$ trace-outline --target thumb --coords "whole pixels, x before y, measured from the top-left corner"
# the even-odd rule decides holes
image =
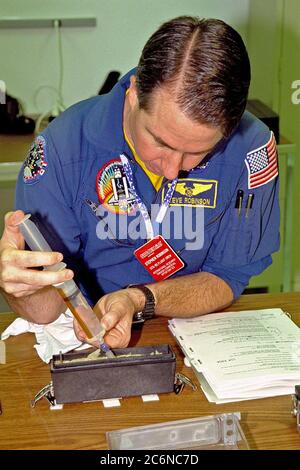
[[[115,303],[112,303],[106,308],[102,318],[101,321],[102,326],[108,331],[115,327],[125,314],[125,313],[122,309],[122,304],[118,302],[113,302]]]
[[[13,212],[8,212],[5,216],[5,229],[15,231],[19,231],[18,225],[25,216],[25,213],[21,210],[17,210]]]
[[[8,212],[5,216],[4,220],[5,224],[3,235],[1,241],[10,245],[18,249],[24,249],[24,239],[21,233],[18,225],[25,216],[24,211],[18,210],[14,212]]]

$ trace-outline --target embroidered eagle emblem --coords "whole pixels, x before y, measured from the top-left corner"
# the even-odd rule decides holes
[[[175,190],[179,193],[188,197],[196,196],[201,193],[208,191],[212,188],[213,184],[209,184],[195,183],[191,186],[186,187],[186,183],[178,183]]]

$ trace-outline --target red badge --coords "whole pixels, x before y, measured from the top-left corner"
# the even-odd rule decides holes
[[[135,251],[134,254],[147,271],[149,272],[156,281],[161,281],[169,277],[184,267],[184,263],[166,241],[163,237],[159,235],[149,241]]]

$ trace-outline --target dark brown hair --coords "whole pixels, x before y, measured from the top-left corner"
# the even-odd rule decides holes
[[[151,97],[156,89],[161,86],[168,86],[174,94],[175,100],[184,114],[195,122],[220,127],[225,137],[229,136],[239,122],[245,109],[251,75],[249,59],[244,43],[239,33],[221,20],[213,19],[200,19],[196,17],[182,16],[164,23],[148,40],[143,50],[136,73],[139,104],[142,109],[151,111]]]

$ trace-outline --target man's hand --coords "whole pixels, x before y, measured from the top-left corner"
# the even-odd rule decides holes
[[[44,287],[63,282],[73,277],[73,272],[70,270],[63,270],[59,272],[42,271],[34,268],[42,266],[49,266],[61,261],[63,257],[61,253],[53,252],[32,252],[28,250],[24,250],[24,239],[19,229],[18,225],[25,215],[21,210],[6,214],[5,219],[5,228],[0,243],[0,287],[6,293],[15,298],[25,297],[35,293]]]
[[[107,332],[105,336],[105,340],[110,347],[115,348],[122,348],[127,347],[131,336],[131,326],[134,313],[142,310],[145,299],[141,292],[132,288],[127,290],[120,290],[102,297],[95,306],[94,310]]]

